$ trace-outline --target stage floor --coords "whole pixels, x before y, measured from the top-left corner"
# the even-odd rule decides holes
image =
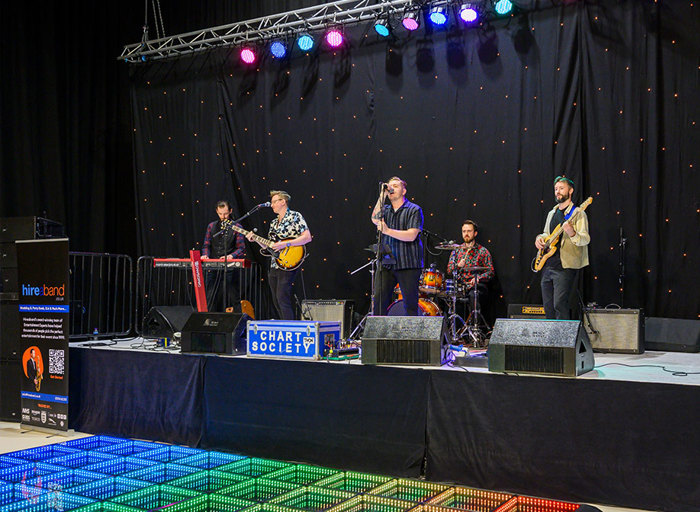
[[[595,353],[595,366],[593,370],[576,378],[636,382],[642,382],[700,386],[700,353],[688,353],[648,351],[642,354],[625,354]],[[145,352],[180,354],[179,348],[158,348],[153,341],[140,338],[132,338],[125,340],[118,340],[89,341],[69,344],[73,347],[87,347],[103,350],[125,350]],[[431,367],[390,365],[396,367],[452,371],[463,371],[483,373],[490,373],[486,365],[485,357],[474,355],[472,364],[465,366],[456,366],[449,363],[439,367]],[[359,359],[340,361],[319,360],[311,362],[317,364],[362,365]],[[247,359],[246,356],[224,356],[219,357]]]

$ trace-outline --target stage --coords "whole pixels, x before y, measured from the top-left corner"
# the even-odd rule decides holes
[[[700,354],[649,352],[639,355],[596,354],[596,369],[577,378],[492,374],[486,368],[367,366],[356,360],[339,362],[306,362],[188,354],[145,348],[154,345],[138,339],[102,346],[70,345],[70,427],[79,431],[148,439],[319,465],[577,501],[662,510],[695,510],[700,498],[700,433],[696,427],[700,412]]]

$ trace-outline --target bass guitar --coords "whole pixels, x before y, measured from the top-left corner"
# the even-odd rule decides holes
[[[561,234],[563,230],[563,224],[559,224],[544,240],[544,247],[539,250],[532,262],[531,266],[532,272],[537,272],[541,270],[547,261],[558,249],[557,245],[560,239]],[[570,218],[564,222],[570,222],[574,220],[580,212],[584,211],[592,202],[594,198],[590,197],[574,210]]]
[[[281,251],[276,251],[272,249],[272,245],[277,242],[271,241],[253,233],[252,239],[265,247],[260,251],[264,255],[274,259],[282,270],[287,271],[292,271],[300,267],[304,260],[307,256],[307,252],[305,246],[293,246],[287,247]],[[235,231],[247,237],[252,232],[239,227],[230,221],[225,223],[225,227],[229,227]],[[283,242],[288,240],[282,240]]]

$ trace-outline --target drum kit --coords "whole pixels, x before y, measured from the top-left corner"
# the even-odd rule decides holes
[[[488,271],[488,267],[478,266],[462,267],[464,271],[473,273],[475,278],[474,293],[469,298],[469,290],[465,288],[457,281],[456,268],[453,272],[451,278],[445,278],[445,274],[437,268],[435,264],[423,270],[419,284],[419,316],[439,316],[444,313],[439,305],[440,299],[446,305],[448,318],[449,333],[452,343],[458,343],[470,344],[475,348],[483,348],[487,345],[486,332],[488,325],[479,308],[478,272]],[[394,290],[396,299],[389,307],[387,312],[388,316],[403,316],[407,313],[398,283]],[[457,312],[457,301],[462,302],[470,302],[470,312],[466,322]],[[460,244],[444,243],[434,247],[439,250],[455,250],[460,248]]]

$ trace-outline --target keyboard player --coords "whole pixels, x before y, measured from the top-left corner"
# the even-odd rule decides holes
[[[245,237],[232,229],[233,222],[230,218],[232,212],[229,202],[225,200],[221,200],[216,203],[216,212],[218,216],[218,220],[212,222],[207,226],[202,251],[202,260],[215,259],[227,257],[227,259],[240,259],[245,258]],[[240,302],[240,278],[238,269],[224,267],[205,270],[205,285],[207,296],[207,302],[210,311],[225,311],[226,306],[234,306],[236,311]],[[226,290],[224,299],[224,287]]]

